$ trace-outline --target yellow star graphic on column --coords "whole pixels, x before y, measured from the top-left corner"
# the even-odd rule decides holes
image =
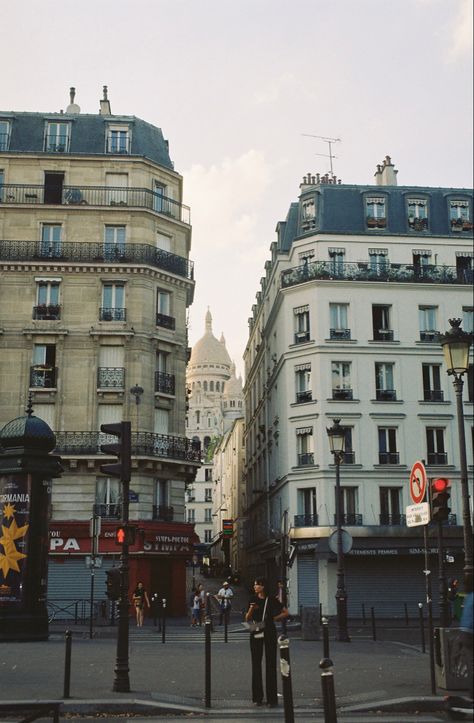
[[[4,549],[4,554],[0,553],[0,569],[3,573],[5,579],[10,570],[19,571],[18,561],[26,557],[26,555],[18,551],[14,541],[26,535],[29,525],[18,527],[15,519],[13,519],[9,527],[2,525],[2,535],[0,538],[0,544]]]

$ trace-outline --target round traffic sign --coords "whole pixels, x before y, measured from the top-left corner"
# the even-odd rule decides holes
[[[425,466],[421,461],[416,461],[412,467],[410,475],[410,495],[412,500],[416,505],[424,501],[427,484],[427,478]]]
[[[352,549],[353,540],[351,535],[345,529],[341,529],[342,550],[345,555]],[[336,530],[328,537],[328,545],[331,551],[335,554],[337,554],[338,531]]]

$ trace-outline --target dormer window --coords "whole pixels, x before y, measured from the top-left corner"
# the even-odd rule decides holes
[[[301,202],[301,227],[302,231],[306,232],[314,229],[316,225],[316,209],[315,198],[311,197],[306,199]]]
[[[415,231],[424,231],[428,229],[428,204],[426,199],[407,198],[407,206],[408,224],[410,228]]]
[[[122,126],[109,126],[107,130],[107,136],[106,149],[107,153],[120,154],[130,154],[130,134],[128,126]]]
[[[368,197],[365,199],[366,207],[366,227],[370,229],[381,228],[386,228],[386,206],[385,197],[381,196],[382,197]]]
[[[449,201],[450,209],[450,218],[451,230],[454,232],[472,231],[473,227],[469,203],[467,200],[457,199]]]
[[[10,138],[10,121],[0,120],[0,152],[9,150]]]
[[[48,122],[46,127],[45,148],[45,152],[62,153],[69,151],[70,137],[70,124],[63,122]]]

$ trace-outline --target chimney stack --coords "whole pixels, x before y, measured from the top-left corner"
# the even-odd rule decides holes
[[[74,87],[70,87],[70,104],[67,106],[66,111],[67,114],[79,114],[80,112],[80,107],[74,102],[75,98],[75,92],[76,92]]]
[[[112,115],[111,110],[110,102],[107,97],[108,89],[105,84],[103,87],[103,99],[100,100],[100,115],[108,116]]]
[[[384,160],[382,164],[377,164],[377,169],[374,175],[376,185],[381,186],[397,186],[397,176],[398,170],[396,170],[391,160],[390,156],[387,155]]]

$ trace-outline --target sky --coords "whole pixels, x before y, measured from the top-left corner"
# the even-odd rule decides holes
[[[69,86],[76,87],[76,101],[85,113],[97,113],[103,85],[107,85],[113,114],[135,115],[161,128],[169,141],[171,158],[184,180],[184,203],[191,207],[192,231],[191,259],[195,262],[196,294],[189,313],[191,346],[204,334],[204,315],[210,307],[215,336],[223,335],[238,372],[244,373],[242,357],[248,336],[248,322],[278,221],[285,219],[290,203],[297,200],[303,175],[329,171],[328,145],[311,135],[342,139],[333,146],[335,174],[345,183],[371,184],[377,166],[388,153],[396,166],[400,185],[472,187],[473,0],[292,0],[98,0],[27,0],[3,4],[0,16],[0,108],[4,110],[54,112],[69,105]]]

